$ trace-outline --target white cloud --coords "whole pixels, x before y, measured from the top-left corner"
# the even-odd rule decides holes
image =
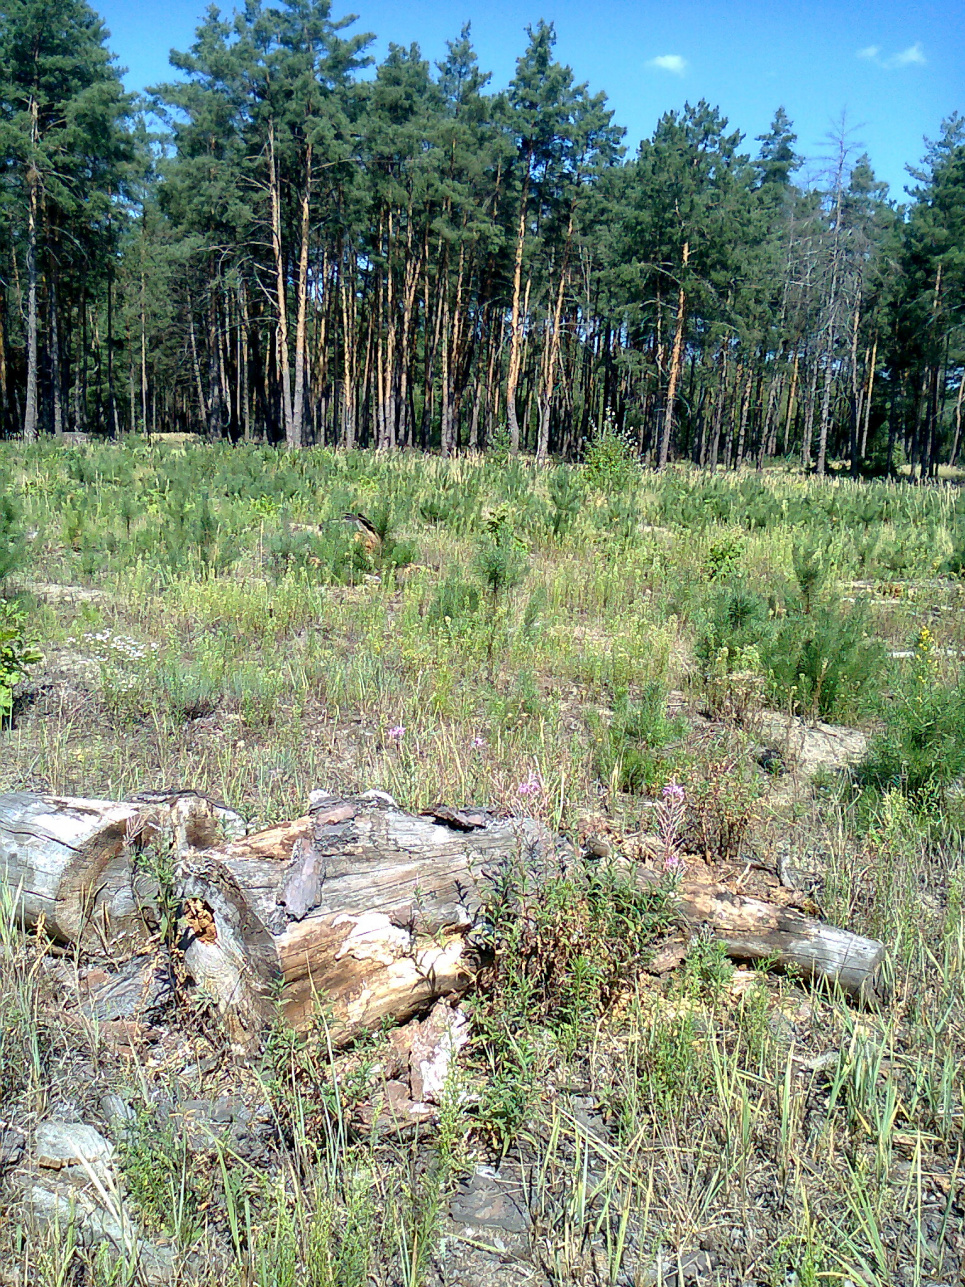
[[[916,42],[887,61],[886,65],[890,67],[902,67],[910,65],[925,65],[926,61],[921,42]]]
[[[648,61],[647,66],[663,70],[682,76],[688,65],[685,59],[678,55],[670,54],[656,57]]]
[[[885,59],[880,58],[882,47],[878,45],[870,45],[857,51],[856,56],[861,59],[871,62],[884,69],[892,70],[913,65],[925,66],[927,62],[921,42],[916,42],[907,48]]]

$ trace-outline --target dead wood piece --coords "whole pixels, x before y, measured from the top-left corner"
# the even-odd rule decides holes
[[[774,969],[795,974],[805,980],[833,984],[853,1000],[871,1005],[880,999],[881,969],[887,954],[882,943],[821,922],[796,910],[732,892],[724,886],[685,880],[679,888],[678,903],[681,917],[693,932],[705,930],[724,943],[729,957],[737,961],[768,961]],[[661,879],[657,871],[641,869],[640,878],[654,884]]]
[[[316,798],[314,813],[200,855],[188,856],[178,869],[181,896],[201,900],[211,913],[216,933],[213,942],[186,935],[185,966],[222,1008],[236,1043],[252,1042],[276,1013],[276,995],[286,1020],[299,1030],[325,1019],[333,1040],[341,1045],[390,1019],[402,1022],[439,996],[465,991],[474,974],[474,952],[466,939],[487,898],[492,881],[513,861],[554,861],[558,839],[532,819],[492,819],[468,832],[437,825],[433,818],[405,814],[387,795],[371,793],[348,802]]]
[[[139,869],[139,854],[156,844],[177,853],[225,841],[225,826],[233,827],[231,812],[197,794],[180,792],[173,799],[117,802],[24,793],[0,794],[0,879],[11,893],[18,918],[27,929],[42,924],[49,937],[119,961],[148,948],[155,927],[149,905],[157,890],[145,871]]]
[[[457,830],[464,831],[470,831],[485,827],[488,820],[487,815],[477,810],[458,809],[441,803],[437,803],[420,812],[420,816],[432,818]]]
[[[343,515],[343,521],[356,527],[356,539],[371,556],[376,553],[382,548],[382,538],[374,525],[365,515],[355,512],[350,512]]]
[[[143,1020],[148,1016],[152,1016],[173,998],[174,981],[166,961],[156,953],[133,958],[114,973],[91,969],[80,981],[76,1013],[99,1022],[122,1020]]]
[[[137,848],[156,841],[174,847],[173,889],[167,891],[180,905],[180,941],[184,970],[218,1005],[235,1046],[251,1050],[279,1015],[299,1031],[324,1023],[334,1044],[343,1045],[389,1020],[401,1023],[439,998],[461,993],[472,982],[477,964],[471,933],[508,866],[524,865],[535,885],[564,868],[573,851],[541,824],[530,818],[494,818],[481,811],[453,810],[474,822],[468,831],[431,811],[425,816],[408,815],[385,793],[369,792],[348,801],[314,792],[308,816],[202,849],[189,842],[221,834],[216,805],[181,792],[173,802],[116,803],[23,795],[0,797],[0,881],[6,879],[22,922],[33,926],[43,919],[54,936],[117,960],[146,953],[156,927],[143,903],[152,897]],[[733,960],[766,961],[808,979],[830,981],[856,1000],[873,1001],[885,952],[882,944],[822,923],[796,909],[742,895],[712,881],[689,879],[677,891],[681,919],[693,934],[705,930],[723,941]],[[138,966],[132,963],[130,981],[100,981],[99,1014],[121,1013],[137,991]],[[623,859],[642,881],[662,880],[661,871]]]

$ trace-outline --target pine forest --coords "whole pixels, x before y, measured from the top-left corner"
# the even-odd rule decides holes
[[[855,476],[886,476],[902,465],[921,478],[960,458],[965,361],[965,118],[954,112],[937,127],[897,202],[842,123],[820,168],[803,164],[792,122],[780,106],[767,133],[750,141],[706,100],[664,113],[633,156],[603,92],[595,93],[555,57],[553,24],[529,26],[511,84],[498,90],[478,63],[467,25],[435,66],[416,47],[392,46],[377,67],[368,52],[374,39],[332,13],[327,0],[249,1],[231,17],[209,9],[189,50],[170,55],[177,77],[139,97],[125,93],[102,20],[81,0],[8,0],[0,17],[0,265],[0,431],[6,437],[187,431],[233,441],[458,452],[490,449],[577,460],[593,437],[611,431],[656,467],[677,459],[720,468],[791,457],[820,474],[839,461]]]

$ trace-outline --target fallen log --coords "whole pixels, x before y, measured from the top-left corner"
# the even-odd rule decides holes
[[[388,1021],[403,1022],[440,996],[460,993],[473,982],[478,954],[473,937],[499,880],[513,864],[524,863],[533,885],[572,862],[573,849],[535,820],[435,807],[422,817],[403,812],[389,796],[373,792],[341,800],[315,793],[309,815],[225,843],[217,808],[201,797],[149,797],[125,805],[24,795],[0,797],[0,882],[5,880],[24,925],[43,923],[50,935],[115,958],[135,955],[160,916],[151,899],[176,904],[183,971],[214,1000],[237,1047],[253,1048],[279,1013],[298,1031],[324,1021],[334,1044],[342,1045]],[[872,1001],[885,950],[882,944],[824,924],[797,911],[731,892],[724,886],[690,880],[678,890],[680,918],[691,933],[703,930],[721,940],[734,960],[762,960],[811,980],[827,980],[858,1001]],[[149,841],[170,846],[170,888],[162,891],[145,878],[137,847]],[[643,882],[659,879],[658,873],[636,863],[627,866]]]
[[[887,955],[882,943],[824,923],[794,909],[734,893],[722,885],[683,880],[678,891],[678,906],[681,917],[691,930],[702,929],[725,944],[729,958],[741,962],[768,962],[771,968],[814,983],[823,982],[838,988],[858,1003],[871,1004],[878,1000],[881,987],[881,970]],[[644,880],[659,881],[657,873],[646,868],[640,873]]]
[[[333,1042],[341,1045],[389,1020],[406,1020],[437,997],[466,990],[473,979],[476,955],[470,933],[480,917],[494,880],[520,859],[533,868],[557,863],[560,841],[532,818],[487,818],[469,831],[401,811],[390,797],[373,792],[353,800],[319,799],[311,814],[183,862],[179,881],[188,929],[183,953],[186,969],[217,1001],[237,1042],[248,1042],[275,1013],[277,996],[286,1021],[300,1030],[325,1017]]]
[[[156,884],[137,858],[159,842],[176,852],[212,845],[224,838],[224,830],[237,826],[237,815],[193,792],[168,792],[129,802],[114,802],[19,793],[0,795],[0,878],[14,899],[19,922],[31,929],[42,923],[49,937],[114,960],[124,960],[146,948],[154,929],[143,914],[156,892]]]

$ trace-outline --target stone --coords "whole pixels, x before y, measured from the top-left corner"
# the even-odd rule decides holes
[[[62,1230],[74,1223],[78,1244],[90,1246],[109,1241],[131,1266],[139,1269],[139,1280],[149,1284],[171,1283],[176,1277],[177,1267],[173,1250],[167,1247],[158,1246],[139,1237],[136,1226],[121,1205],[115,1211],[106,1209],[86,1193],[73,1190],[68,1193],[35,1184],[25,1194],[26,1205],[36,1222],[41,1225],[58,1225]]]
[[[463,1011],[457,1007],[453,1009],[444,999],[435,1004],[425,1020],[414,1025],[409,1062],[411,1097],[417,1103],[441,1104],[453,1060],[459,1051],[469,1040],[469,1022]]]
[[[450,1201],[449,1215],[455,1222],[475,1227],[502,1230],[508,1233],[525,1233],[533,1223],[526,1205],[522,1186],[489,1166],[479,1166],[469,1180],[463,1184]]]
[[[0,1121],[0,1169],[12,1167],[18,1163],[23,1154],[26,1144],[26,1135],[16,1127]]]
[[[136,1114],[134,1110],[118,1093],[108,1093],[101,1097],[99,1106],[105,1122],[112,1129],[122,1132],[128,1130],[136,1120]]]
[[[759,720],[764,739],[774,753],[779,754],[784,765],[793,764],[802,776],[811,778],[821,771],[841,771],[865,756],[867,749],[867,736],[857,729],[820,722],[809,723],[799,718],[772,711],[762,711]]]
[[[37,1164],[42,1168],[58,1170],[70,1166],[110,1162],[114,1152],[113,1145],[93,1127],[82,1123],[70,1123],[60,1120],[52,1119],[40,1123],[36,1128],[35,1139],[35,1152]]]

